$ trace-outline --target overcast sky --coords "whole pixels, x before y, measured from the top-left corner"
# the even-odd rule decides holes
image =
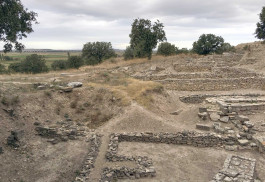
[[[152,20],[153,22],[158,18],[163,24],[168,42],[173,43],[180,48],[184,47],[191,48],[193,42],[197,40],[200,35],[204,33],[212,33],[223,37],[225,41],[235,45],[240,43],[256,41],[253,34],[259,19],[258,15],[265,4],[264,0],[167,0],[21,0],[25,7],[38,13],[38,20],[40,24],[34,25],[34,32],[29,34],[28,38],[23,40],[26,48],[74,49],[81,49],[86,42],[103,41],[111,42],[114,48],[123,49],[129,44],[129,36],[133,20],[138,17]]]

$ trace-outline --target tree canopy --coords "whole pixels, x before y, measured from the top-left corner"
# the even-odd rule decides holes
[[[152,55],[152,50],[157,46],[158,42],[161,42],[166,41],[166,35],[164,30],[163,29],[164,25],[158,21],[160,20],[158,20],[152,25],[151,21],[147,19],[141,19],[137,18],[139,19],[135,19],[132,25],[131,34],[129,35],[130,39],[130,45],[134,52],[134,56],[140,58],[144,57],[148,57],[150,60]]]
[[[158,47],[157,54],[159,55],[168,56],[176,54],[178,49],[175,45],[168,42],[162,42],[164,43],[160,43]]]
[[[0,0],[0,41],[4,41],[4,52],[8,52],[12,50],[14,48],[17,50],[21,51],[24,47],[25,46],[21,43],[17,41],[23,39],[21,38],[26,38],[29,33],[33,32],[32,24],[37,22],[36,18],[37,14],[36,13],[32,11],[28,11],[28,9],[24,8],[20,0]]]
[[[105,59],[106,59],[117,56],[116,55],[115,52],[110,42],[88,42],[83,46],[82,53],[82,57],[86,59],[88,65],[89,64],[96,64],[100,63]]]
[[[212,53],[221,53],[223,52],[223,48],[222,47],[224,43],[224,39],[220,36],[217,36],[213,34],[202,34],[197,41],[193,43],[193,51],[198,54],[205,55]]]
[[[255,33],[256,34],[255,37],[259,39],[265,40],[265,7],[263,7],[261,12],[259,16],[260,20],[261,21],[257,23],[257,27]]]

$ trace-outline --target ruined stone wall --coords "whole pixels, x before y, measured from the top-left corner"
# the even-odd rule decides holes
[[[238,78],[216,79],[198,79],[194,80],[188,79],[171,79],[161,81],[157,81],[163,84],[164,84],[167,89],[177,90],[186,91],[202,91],[200,90],[211,91],[220,90],[224,91],[236,89],[249,89],[251,88],[260,89],[264,88],[265,84],[265,78],[259,78],[251,77],[247,78]]]
[[[182,102],[187,103],[194,103],[194,104],[198,103],[202,103],[206,98],[215,97],[229,96],[230,97],[237,96],[254,97],[265,96],[261,94],[255,94],[249,93],[251,94],[221,94],[223,95],[215,94],[197,94],[193,95],[183,96],[179,98]]]
[[[211,65],[207,64],[209,65],[197,65],[191,64],[185,65],[179,64],[175,64],[174,66],[173,64],[175,71],[180,72],[211,72],[212,70],[213,64]]]

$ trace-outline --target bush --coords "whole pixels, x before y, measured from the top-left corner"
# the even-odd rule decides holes
[[[67,61],[67,64],[69,68],[75,68],[77,69],[83,65],[84,65],[84,61],[83,61],[82,57],[78,56],[70,56]]]
[[[97,64],[102,62],[103,60],[108,59],[112,57],[116,57],[115,51],[114,50],[110,42],[92,42],[94,43],[88,42],[83,46],[82,53],[82,57],[86,60],[88,64]]]
[[[171,44],[167,42],[163,42],[165,43],[160,43],[158,47],[157,54],[159,55],[168,56],[176,54],[177,47],[176,49],[175,45]]]
[[[36,54],[31,54],[33,55],[27,56],[25,60],[21,62],[21,72],[26,73],[31,73],[35,74],[37,73],[48,72],[48,68],[44,59],[43,56],[40,56]]]
[[[54,70],[62,70],[67,69],[67,61],[61,60],[57,60],[59,61],[55,61],[51,64],[51,68]]]
[[[26,57],[26,59],[19,63],[13,63],[9,65],[9,70],[16,71],[14,72],[31,73],[35,74],[38,73],[47,72],[48,70],[48,68],[45,61],[43,57],[36,54],[32,54],[32,55]]]
[[[222,45],[224,44],[224,40],[221,36],[217,36],[213,34],[202,34],[197,41],[193,43],[193,51],[198,54],[202,55],[206,55],[212,53],[217,53],[219,54],[223,52]]]
[[[8,66],[8,70],[12,72],[21,72],[21,62],[19,63],[12,63]]]
[[[8,56],[3,56],[3,60],[7,61],[11,61],[14,60],[12,57]]]
[[[190,51],[186,48],[181,48],[183,49],[178,49],[176,50],[176,54],[188,54]]]
[[[99,63],[100,62],[96,59],[98,58],[96,58],[93,56],[85,60],[85,64],[88,65],[95,65]]]
[[[6,69],[4,65],[2,64],[0,64],[0,74],[6,73]]]
[[[123,56],[125,61],[126,60],[133,59],[134,57],[134,53],[133,49],[129,46],[127,46],[125,50]]]
[[[223,50],[221,51],[226,52],[235,52],[236,51],[235,47],[228,43],[224,43],[222,46],[222,48]]]

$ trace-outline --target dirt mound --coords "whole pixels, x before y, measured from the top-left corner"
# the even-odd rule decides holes
[[[258,42],[242,44],[240,44],[235,48],[239,51],[244,52],[244,55],[240,62],[239,67],[241,68],[245,68],[251,70],[255,70],[256,72],[263,73],[265,72],[265,56],[264,58],[265,52],[265,45],[263,42],[259,41]]]

